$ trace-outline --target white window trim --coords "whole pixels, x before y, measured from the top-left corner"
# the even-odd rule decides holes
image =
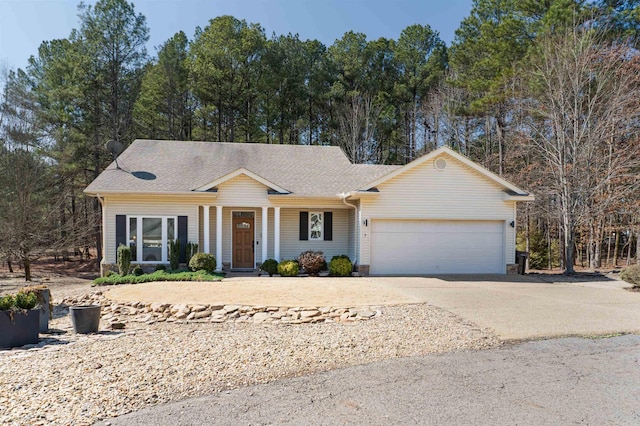
[[[136,242],[143,241],[142,236],[143,228],[142,223],[143,219],[162,219],[162,259],[159,261],[146,261],[140,260],[132,261],[133,264],[157,264],[161,263],[168,264],[168,243],[169,239],[167,233],[167,219],[174,218],[174,241],[178,236],[178,220],[177,216],[140,215],[126,215],[126,235],[127,241],[129,241],[130,235],[130,218],[136,218]],[[142,252],[143,244],[136,243],[136,259],[142,259]]]
[[[324,220],[325,220],[323,212],[311,212],[310,210],[309,215],[309,226],[308,224],[309,232],[309,236],[308,234],[309,241],[322,241],[324,238]],[[312,238],[312,216],[315,215],[319,215],[320,217],[320,236],[316,238]]]

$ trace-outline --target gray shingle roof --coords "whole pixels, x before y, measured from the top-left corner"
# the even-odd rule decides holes
[[[206,185],[239,169],[243,168],[290,192],[292,196],[317,197],[334,197],[339,193],[353,191],[395,170],[400,166],[352,165],[339,147],[208,142],[136,140],[118,157],[119,171],[114,161],[84,191],[91,194],[110,192],[189,192]]]

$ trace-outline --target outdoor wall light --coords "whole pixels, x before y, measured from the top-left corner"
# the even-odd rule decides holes
[[[368,219],[364,219],[363,222],[363,224],[366,228],[368,225]]]
[[[515,222],[513,221],[512,220],[509,224],[510,227],[513,228],[515,227]]]

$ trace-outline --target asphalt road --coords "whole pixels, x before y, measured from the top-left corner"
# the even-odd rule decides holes
[[[232,390],[209,396],[154,407],[111,420],[105,424],[117,425],[284,424],[306,425],[473,424],[554,424],[599,424],[640,425],[640,335],[627,335],[610,338],[593,339],[569,338],[530,342],[487,351],[465,352],[392,360]]]

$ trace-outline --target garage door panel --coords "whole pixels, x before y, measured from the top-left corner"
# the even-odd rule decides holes
[[[371,245],[371,262],[370,266],[372,274],[438,274],[461,273],[504,273],[503,247],[504,241],[502,221],[471,221],[467,222],[457,221],[402,221],[378,220],[372,222]]]

